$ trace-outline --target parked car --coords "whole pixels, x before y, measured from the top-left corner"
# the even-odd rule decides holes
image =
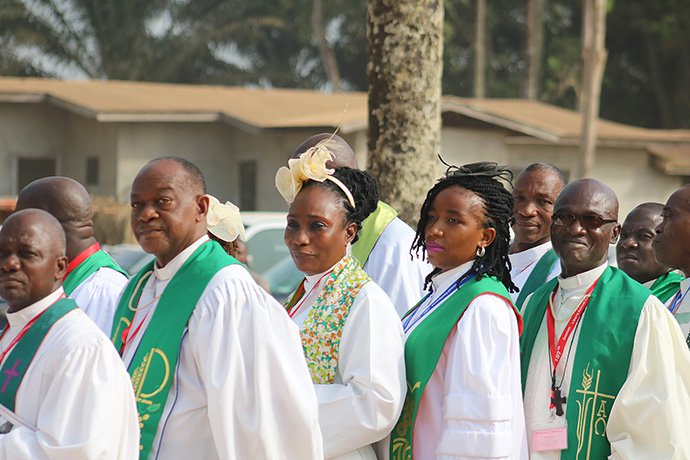
[[[279,212],[243,212],[242,217],[246,230],[248,251],[252,258],[251,263],[252,270],[267,280],[269,287],[269,292],[278,300],[282,302],[298,285],[303,276],[295,266],[284,243],[283,238],[287,214]],[[152,255],[145,253],[137,244],[121,244],[103,247],[131,276],[136,273],[153,259]]]

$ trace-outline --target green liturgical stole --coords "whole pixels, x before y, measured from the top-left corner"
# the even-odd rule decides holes
[[[26,372],[47,334],[55,323],[68,313],[78,307],[72,299],[62,298],[46,309],[16,344],[6,360],[0,372],[0,403],[11,411],[15,411],[16,394]]]
[[[680,287],[680,282],[684,279],[682,275],[672,271],[670,271],[656,279],[650,288],[652,294],[656,296],[662,303],[666,303],[669,299],[679,291]]]
[[[520,310],[526,298],[538,288],[544,285],[555,264],[559,261],[558,257],[552,249],[551,249],[542,255],[523,286],[515,303],[516,307]]]
[[[481,294],[492,293],[501,297],[512,303],[511,298],[504,285],[494,278],[485,276],[480,281],[475,278],[467,282],[418,324],[409,335],[405,344],[405,356],[407,387],[407,393],[401,416],[391,434],[390,460],[412,460],[413,430],[422,394],[437,364],[448,336],[472,301]]]
[[[170,281],[163,293],[142,338],[128,369],[131,376],[136,398],[141,432],[140,459],[148,458],[173,378],[185,329],[200,297],[209,282],[220,269],[239,262],[227,254],[215,241],[208,241],[201,245],[188,259]],[[152,275],[154,260],[130,280],[124,291],[116,312],[111,339],[118,350],[122,348],[122,333],[131,323],[146,281]]]
[[[78,286],[90,276],[101,268],[104,267],[110,268],[121,273],[126,277],[130,277],[105,251],[99,250],[87,258],[72,271],[67,276],[63,282],[63,288],[67,296],[71,295],[75,288]]]
[[[610,454],[610,444],[606,436],[606,429],[611,408],[628,375],[635,335],[643,305],[652,293],[617,268],[607,267],[592,293],[591,298],[581,319],[580,336],[572,367],[572,374],[565,413],[568,429],[568,449],[561,451],[561,460],[593,460],[606,459]],[[550,296],[556,287],[557,279],[553,279],[535,291],[529,302],[523,310],[525,327],[521,340],[522,385],[524,390],[535,340],[543,323]]]
[[[371,252],[382,233],[385,229],[397,216],[397,212],[391,206],[379,200],[377,209],[362,222],[362,228],[359,233],[359,239],[352,247],[352,255],[359,261],[361,266],[364,266]]]

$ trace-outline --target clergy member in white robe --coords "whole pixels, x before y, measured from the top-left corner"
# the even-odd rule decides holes
[[[131,199],[133,231],[143,249],[157,256],[156,260],[136,274],[125,289],[117,311],[111,338],[121,354],[133,381],[142,426],[141,457],[147,459],[186,460],[191,459],[319,459],[323,457],[316,398],[302,353],[298,331],[279,304],[256,284],[247,270],[207,236],[206,216],[209,204],[202,174],[194,164],[182,158],[166,157],[148,162],[133,181]]]
[[[421,398],[414,435],[414,459],[482,458],[527,459],[526,444],[519,366],[506,363],[519,363],[519,331],[515,313],[509,302],[493,294],[483,294],[473,300],[446,340],[441,356]],[[422,311],[431,316],[441,303],[426,311],[460,276],[472,267],[472,261],[434,277],[432,281],[432,294],[405,320],[414,326],[405,332],[407,338],[422,320]]]
[[[673,316],[651,293],[642,309],[634,338],[634,345],[627,379],[609,410],[608,422],[601,425],[611,445],[611,459],[655,460],[661,458],[690,458],[690,440],[685,431],[685,421],[690,410],[690,358],[684,339]],[[546,318],[535,341],[533,354],[530,361],[524,396],[525,418],[528,429],[546,425],[553,416],[549,405],[551,381],[547,343]],[[556,337],[560,336],[588,288],[608,266],[604,264],[596,268],[569,278],[559,278],[554,313]],[[572,376],[573,356],[558,369],[559,382],[563,376],[561,393],[568,396],[572,385],[581,386],[583,375]],[[560,451],[535,452],[531,445],[529,457],[533,460],[557,460],[561,458]],[[577,350],[581,330],[577,330],[573,336],[572,354]],[[564,408],[575,402],[565,401]]]
[[[60,223],[51,215],[40,209],[18,210],[4,222],[0,235],[0,295],[8,302],[7,325],[0,338],[0,459],[15,460],[101,459],[108,460],[131,460],[138,456],[139,435],[138,418],[131,381],[117,353],[108,339],[72,300],[68,299],[60,285],[67,269],[65,236]]]
[[[369,173],[349,168],[326,169],[325,164],[331,157],[326,139],[318,143],[277,172],[276,184],[280,193],[290,205],[285,232],[285,242],[297,267],[307,276],[285,305],[288,313],[299,327],[305,358],[311,374],[319,405],[319,423],[322,433],[325,459],[343,460],[376,459],[374,444],[390,432],[401,411],[405,389],[403,340],[400,320],[388,296],[363,270],[357,260],[349,254],[350,244],[357,240],[359,225],[376,207],[376,201],[365,192],[375,180]]]
[[[106,459],[129,460],[138,456],[139,432],[136,407],[130,379],[111,342],[81,310],[75,309],[57,322],[46,336],[23,380],[16,397],[16,418],[0,408],[0,425],[8,421],[14,425],[10,432],[0,436],[0,459],[4,460],[83,459],[101,458]],[[8,329],[0,341],[0,350],[5,350],[27,324],[64,294],[61,288],[48,296],[16,313],[7,313]]]
[[[346,460],[351,459],[375,459],[372,444],[386,436],[401,409],[404,392],[404,368],[402,338],[402,327],[390,300],[378,285],[369,280],[361,289],[354,300],[343,328],[334,382],[330,384],[316,384],[315,388],[319,405],[319,421],[324,443],[324,454],[326,459]],[[324,287],[324,282],[318,283],[324,273],[305,277],[304,290],[310,294],[300,301],[293,317],[295,324],[302,329]]]
[[[690,458],[690,440],[684,428],[690,408],[690,355],[676,322],[657,298],[622,271],[607,265],[609,244],[615,243],[621,229],[617,222],[618,202],[615,192],[608,186],[594,179],[581,179],[566,186],[556,201],[550,238],[560,261],[563,274],[535,291],[524,303],[523,314],[525,327],[521,339],[525,415],[531,458],[535,460],[590,458],[629,459]]]
[[[510,235],[508,223],[512,210],[512,197],[498,179],[510,174],[494,163],[477,163],[458,167],[450,166],[446,173],[428,193],[422,208],[418,230],[413,248],[426,254],[434,270],[431,280],[431,292],[404,317],[407,395],[403,412],[387,443],[379,448],[384,459],[468,459],[472,458],[526,460],[527,454],[520,377],[519,337],[522,321],[510,298],[509,289],[515,289],[510,277],[507,259]]]

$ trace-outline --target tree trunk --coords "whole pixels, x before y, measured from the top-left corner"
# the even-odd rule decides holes
[[[591,175],[595,157],[597,134],[597,124],[601,89],[607,54],[604,46],[606,27],[606,0],[584,0],[583,48],[584,67],[583,72],[583,90],[581,94],[580,109],[582,117],[582,127],[580,145],[580,167],[578,173],[579,177],[587,177]]]
[[[437,178],[438,164],[436,154],[440,152],[440,118],[444,0],[368,0],[367,31],[369,46],[367,73],[369,87],[368,96],[368,145],[370,170],[379,180],[382,198],[397,209],[401,218],[411,224],[416,224],[425,194]]]
[[[475,55],[474,78],[474,98],[485,98],[486,56],[486,0],[477,0],[476,7],[474,47]]]
[[[312,31],[314,39],[315,39],[324,68],[333,91],[340,91],[340,74],[336,57],[333,50],[326,39],[322,0],[314,0],[311,19]]]
[[[543,20],[544,0],[528,0],[527,5],[527,18],[526,29],[527,41],[526,45],[527,65],[528,65],[527,74],[526,90],[525,95],[528,100],[537,100],[539,96],[540,81],[541,75],[541,67],[543,52]]]

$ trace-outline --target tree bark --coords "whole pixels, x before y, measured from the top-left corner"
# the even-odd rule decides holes
[[[541,68],[543,53],[543,20],[544,0],[528,0],[527,5],[527,12],[526,33],[527,37],[526,50],[528,70],[527,68],[526,98],[530,100],[537,100],[539,96],[539,92],[541,76]]]
[[[322,0],[314,0],[311,18],[312,32],[317,45],[322,62],[327,76],[333,91],[339,91],[341,78],[336,57],[332,48],[326,39],[324,19],[323,18],[323,7]]]
[[[440,152],[442,47],[443,43],[443,0],[369,0],[367,14],[367,30],[369,49],[367,69],[368,85],[368,145],[370,170],[379,181],[382,199],[397,209],[401,218],[412,225],[416,224],[423,199],[437,177],[438,163],[435,155]]]
[[[583,71],[583,90],[581,94],[580,109],[582,120],[582,125],[580,145],[580,161],[578,177],[587,177],[591,175],[595,158],[597,134],[597,126],[601,89],[607,54],[604,46],[606,29],[606,0],[584,0],[583,49],[584,66]]]
[[[474,44],[475,57],[474,76],[474,98],[484,98],[486,93],[485,89],[486,71],[486,0],[477,0],[476,5],[475,29]]]

